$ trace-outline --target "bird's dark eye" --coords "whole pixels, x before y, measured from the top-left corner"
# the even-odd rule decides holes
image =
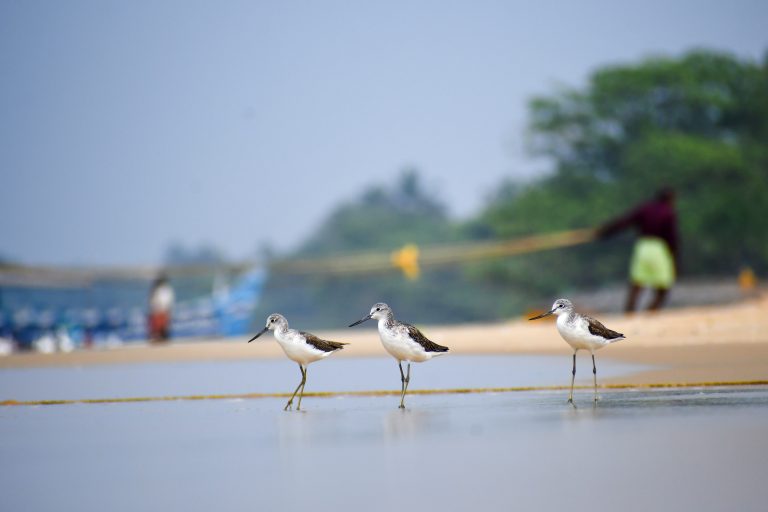
[[[381,309],[380,308],[376,308],[376,311],[380,311]]]

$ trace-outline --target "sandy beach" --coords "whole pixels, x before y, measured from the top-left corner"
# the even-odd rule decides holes
[[[627,339],[598,352],[598,360],[608,358],[654,366],[655,369],[615,379],[608,382],[635,384],[755,381],[768,379],[768,297],[760,297],[729,305],[668,310],[653,314],[619,315],[599,315],[600,320],[609,327],[625,334]],[[281,349],[266,335],[265,340],[248,344],[245,339],[231,338],[175,341],[166,345],[153,346],[141,343],[117,348],[52,354],[22,353],[0,358],[0,368],[75,366],[153,362],[214,361],[259,359],[283,357]],[[570,349],[558,335],[550,318],[530,323],[522,318],[500,323],[441,326],[420,326],[428,337],[448,346],[457,354],[570,354]],[[317,332],[319,336],[351,343],[337,357],[386,357],[373,324],[356,328]]]
[[[301,413],[283,411],[285,395],[296,383],[298,371],[270,336],[248,345],[245,339],[179,340],[164,346],[136,345],[63,354],[17,354],[0,359],[0,387],[8,399],[0,426],[0,451],[6,472],[4,504],[12,510],[102,510],[107,502],[116,510],[144,509],[150,503],[183,510],[241,510],[244,504],[290,510],[392,510],[406,503],[412,508],[464,510],[483,504],[513,504],[527,510],[763,510],[767,496],[760,476],[768,452],[762,440],[768,424],[768,385],[644,388],[638,385],[765,382],[768,375],[768,300],[758,299],[727,306],[672,310],[649,316],[598,316],[605,324],[628,335],[626,339],[597,353],[600,384],[627,384],[634,387],[600,390],[601,401],[593,403],[588,354],[579,355],[580,383],[573,406],[566,403],[570,350],[549,321],[516,320],[488,325],[421,326],[428,336],[451,347],[453,354],[416,368],[407,410],[397,409],[397,396],[353,392],[397,389],[396,367],[380,345],[374,324],[318,334],[352,343],[344,351],[311,369],[309,389],[333,396],[306,396]],[[438,493],[426,492],[412,484],[426,477],[443,485]],[[486,391],[416,394],[417,390],[454,390],[460,388]],[[517,386],[516,392],[487,391]],[[260,396],[237,395],[256,391]]]

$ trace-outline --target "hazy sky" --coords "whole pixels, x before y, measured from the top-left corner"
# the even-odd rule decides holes
[[[546,171],[546,165],[525,156],[526,101],[531,95],[551,93],[559,84],[579,86],[598,65],[634,61],[652,54],[677,55],[696,46],[727,50],[746,58],[761,59],[768,48],[768,2],[762,1],[489,1],[274,2],[198,1],[60,1],[1,0],[0,5],[0,254],[35,264],[126,264],[159,262],[170,240],[187,245],[214,244],[232,258],[250,257],[262,241],[286,251],[310,233],[338,202],[356,197],[365,186],[390,182],[404,166],[416,166],[455,216],[470,215],[503,177],[527,178]]]

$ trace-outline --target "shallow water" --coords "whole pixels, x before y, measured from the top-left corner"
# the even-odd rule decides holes
[[[308,412],[282,412],[283,399],[162,402],[122,404],[0,407],[0,459],[2,466],[2,510],[79,510],[84,511],[185,510],[466,510],[474,507],[483,510],[764,510],[768,494],[764,481],[765,462],[768,458],[768,387],[635,391],[604,391],[598,406],[592,406],[590,393],[577,395],[577,409],[566,404],[564,391],[411,396],[408,410],[397,410],[397,397],[347,397],[307,399]]]
[[[220,362],[151,363],[76,367],[7,369],[0,370],[0,400],[40,400],[192,395],[292,392],[301,379],[297,364],[283,359]],[[570,355],[556,356],[454,356],[437,358],[426,363],[412,365],[411,389],[425,389],[567,385],[570,378],[571,364]],[[306,391],[334,391],[400,389],[400,375],[396,362],[390,358],[330,358],[309,366]],[[648,367],[607,360],[598,362],[599,378],[610,378],[642,370]],[[579,360],[578,382],[592,384],[591,362],[588,356]]]

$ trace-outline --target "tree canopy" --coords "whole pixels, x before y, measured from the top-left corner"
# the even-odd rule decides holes
[[[661,186],[671,186],[678,192],[681,229],[684,242],[683,270],[693,275],[732,273],[745,263],[765,270],[768,254],[763,207],[768,197],[768,58],[762,65],[717,52],[695,51],[678,58],[650,58],[637,65],[610,66],[594,72],[585,90],[564,90],[552,96],[537,98],[531,102],[531,128],[534,151],[554,159],[554,175],[535,183],[511,202],[501,200],[490,206],[501,229],[512,219],[497,210],[511,207],[515,224],[536,230],[599,222],[650,196]],[[538,200],[558,205],[559,226],[542,226],[530,212],[531,202]]]
[[[366,249],[380,249],[391,250],[407,242],[431,243],[448,241],[456,238],[456,228],[448,219],[445,205],[427,193],[416,169],[404,169],[390,186],[374,185],[368,189],[357,199],[335,209],[298,251],[300,255],[314,256]]]
[[[315,256],[366,249],[394,250],[409,242],[426,244],[485,238],[503,239],[573,228],[596,227],[652,196],[662,186],[677,190],[682,249],[682,274],[689,276],[733,275],[746,264],[761,272],[768,270],[768,242],[765,207],[768,194],[768,55],[761,64],[719,52],[696,50],[677,58],[653,57],[634,64],[608,66],[595,71],[584,88],[559,90],[530,101],[530,151],[551,160],[552,172],[528,183],[508,180],[500,184],[486,206],[476,217],[460,222],[449,219],[444,205],[425,191],[416,171],[407,171],[390,187],[374,186],[354,201],[336,208],[296,255]],[[317,277],[295,279],[275,275],[267,288],[266,307],[298,314],[323,326],[340,325],[378,300],[396,300],[425,322],[469,321],[507,316],[534,302],[579,287],[592,287],[625,280],[630,237],[580,247],[426,272],[420,281],[410,282],[390,276],[348,279]]]

